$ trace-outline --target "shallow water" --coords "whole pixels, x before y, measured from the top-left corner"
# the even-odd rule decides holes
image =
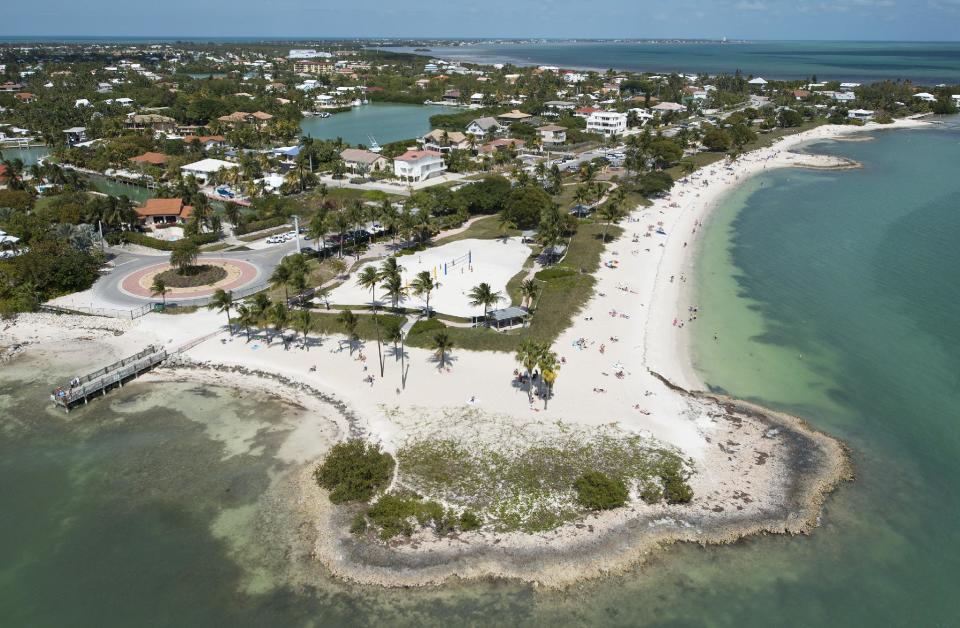
[[[430,46],[431,53],[416,53],[447,59],[457,59],[490,64],[497,62],[521,65],[554,65],[563,68],[584,68],[604,71],[610,68],[641,72],[723,73],[732,74],[739,70],[745,74],[780,79],[804,79],[815,76],[820,80],[872,82],[882,80],[908,79],[923,84],[954,83],[960,70],[960,42],[806,41],[761,41],[746,44],[684,43],[567,42],[483,44],[455,47]],[[413,48],[388,48],[395,51],[413,52]]]
[[[677,547],[628,574],[550,594],[511,583],[477,583],[420,591],[396,591],[344,585],[287,554],[282,513],[263,520],[279,473],[312,452],[289,446],[293,426],[303,412],[260,395],[189,384],[133,384],[66,416],[47,409],[46,390],[76,370],[79,353],[66,353],[68,363],[53,367],[26,354],[0,371],[0,626],[108,626],[547,625],[662,626],[955,625],[960,605],[952,590],[958,575],[960,440],[957,429],[960,298],[953,280],[960,270],[959,180],[954,173],[960,146],[960,131],[878,133],[872,142],[823,144],[815,148],[863,161],[864,170],[836,172],[780,171],[761,176],[728,199],[706,231],[699,277],[698,366],[711,384],[797,413],[851,444],[858,478],[828,501],[823,524],[810,538],[761,537],[723,548]],[[300,441],[325,446],[320,435]]]
[[[381,144],[420,137],[431,130],[429,119],[432,115],[454,113],[463,110],[454,107],[399,104],[391,103],[371,103],[371,104],[355,107],[351,111],[333,114],[329,118],[309,117],[305,118],[299,123],[303,134],[319,139],[333,139],[340,138],[350,145],[362,144],[369,147],[371,137]]]

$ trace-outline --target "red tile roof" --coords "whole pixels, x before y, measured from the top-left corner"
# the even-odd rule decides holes
[[[143,207],[136,208],[136,213],[142,218],[153,216],[178,216],[184,219],[189,218],[193,210],[192,206],[184,205],[182,199],[177,198],[169,199],[164,199],[154,198],[146,201]]]
[[[424,151],[410,150],[395,158],[395,161],[416,161],[428,157],[442,157],[442,154],[436,151]]]

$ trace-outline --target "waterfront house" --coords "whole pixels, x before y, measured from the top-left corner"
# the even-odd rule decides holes
[[[142,165],[149,165],[161,167],[165,166],[170,157],[165,154],[157,152],[146,152],[130,159],[131,162]]]
[[[184,176],[194,176],[197,181],[202,185],[206,185],[209,179],[216,173],[222,169],[233,169],[238,167],[238,164],[218,159],[209,158],[185,165],[180,168],[181,172]]]
[[[563,144],[566,140],[566,128],[558,125],[545,125],[536,129],[540,136],[541,140],[544,144]]]
[[[273,119],[272,115],[261,111],[257,111],[252,113],[238,111],[218,118],[219,122],[232,126],[236,126],[240,124],[253,124],[259,127]]]
[[[352,148],[348,148],[339,153],[345,165],[353,173],[381,171],[386,170],[389,166],[389,162],[383,155],[366,150]]]
[[[460,90],[454,89],[445,91],[442,97],[442,101],[446,103],[453,104],[459,104],[461,96]]]
[[[853,109],[848,111],[848,118],[850,119],[863,121],[865,122],[873,119],[874,115],[874,111],[870,110],[860,109]]]
[[[916,98],[925,102],[936,102],[937,100],[936,96],[930,93],[926,92],[921,92],[914,94],[914,98]]]
[[[483,93],[475,93],[471,95],[470,100],[471,106],[478,107],[482,106],[485,96]]]
[[[424,150],[430,150],[442,153],[446,153],[452,150],[464,150],[470,148],[469,138],[463,133],[454,131],[450,132],[443,130],[435,129],[420,138],[419,141],[422,145]]]
[[[66,136],[67,142],[70,147],[86,141],[86,127],[73,127],[62,131]]]
[[[418,182],[423,181],[431,177],[440,175],[447,169],[441,152],[425,150],[410,150],[394,159],[394,174],[402,180],[409,182]]]
[[[766,88],[768,81],[767,81],[761,77],[757,77],[748,81],[748,85],[756,88],[762,91]]]
[[[146,201],[142,207],[135,208],[136,215],[148,226],[155,226],[177,224],[182,224],[188,220],[193,211],[193,207],[184,203],[180,198],[163,199],[159,198],[154,198]]]
[[[856,88],[860,87],[860,83],[850,82],[840,83],[840,91],[845,92],[853,92]]]
[[[587,119],[587,124],[586,128],[587,132],[602,134],[606,137],[621,135],[627,130],[627,114],[611,111],[598,111],[591,114]]]
[[[466,128],[466,133],[470,134],[479,139],[482,139],[496,134],[502,130],[501,124],[494,117],[481,117],[470,122]]]

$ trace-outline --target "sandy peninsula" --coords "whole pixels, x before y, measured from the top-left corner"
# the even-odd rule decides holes
[[[880,129],[914,126],[921,122],[899,120],[895,125],[822,126],[745,155],[731,163],[718,162],[679,181],[668,196],[633,212],[622,224],[625,233],[605,250],[594,295],[552,347],[564,359],[553,397],[545,409],[541,400],[529,404],[526,393],[512,386],[515,358],[507,353],[454,351],[452,366],[439,370],[429,351],[408,348],[410,371],[405,388],[401,388],[399,363],[388,354],[384,378],[378,376],[375,347],[367,346],[365,362],[334,337],[320,339],[309,350],[226,333],[224,315],[206,311],[176,316],[151,314],[131,323],[91,317],[26,315],[0,328],[0,348],[83,338],[102,348],[97,358],[135,352],[149,344],[163,344],[171,350],[205,334],[216,335],[184,352],[151,377],[185,379],[269,391],[334,418],[339,436],[362,435],[394,453],[408,439],[463,431],[452,417],[470,412],[470,438],[505,446],[562,427],[587,431],[611,428],[658,442],[683,454],[695,472],[690,481],[696,497],[687,505],[648,504],[634,498],[626,507],[587,517],[544,533],[478,531],[440,538],[428,531],[417,532],[410,540],[386,544],[356,539],[347,531],[351,510],[331,506],[312,476],[316,460],[299,466],[289,474],[289,509],[315,526],[310,555],[344,580],[388,586],[436,585],[452,578],[506,577],[556,587],[629,568],[657,548],[674,542],[727,543],[755,533],[807,533],[817,526],[823,497],[852,474],[842,443],[807,426],[801,419],[708,393],[692,366],[688,333],[694,324],[686,281],[702,225],[724,194],[745,179],[766,169],[787,167],[842,168],[856,166],[844,160],[793,152],[802,143]]]

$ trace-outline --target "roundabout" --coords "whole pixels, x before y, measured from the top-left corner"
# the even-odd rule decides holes
[[[238,290],[251,285],[256,281],[260,273],[255,265],[242,260],[222,258],[202,258],[202,264],[223,271],[215,273],[220,279],[211,284],[188,287],[178,287],[168,286],[167,299],[178,300],[187,300],[208,297],[219,289],[226,291]],[[120,291],[129,296],[148,299],[158,298],[153,294],[152,286],[156,277],[172,270],[170,263],[157,263],[136,270],[123,277],[119,284]]]

